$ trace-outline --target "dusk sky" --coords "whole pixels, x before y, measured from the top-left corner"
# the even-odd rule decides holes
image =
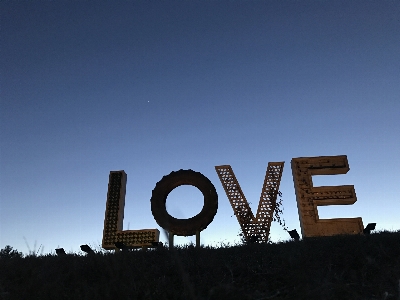
[[[217,189],[219,206],[213,222],[201,234],[201,244],[208,245],[239,242],[240,228],[214,167],[230,164],[255,215],[268,162],[285,161],[280,189],[283,195],[283,217],[288,228],[301,231],[290,164],[291,158],[302,157],[347,155],[351,171],[344,175],[313,176],[314,185],[354,185],[358,201],[352,205],[319,207],[319,218],[362,217],[364,225],[376,221],[378,230],[400,230],[400,1],[1,1],[0,54],[1,69],[0,144],[1,148],[0,185],[0,249],[8,245],[24,253],[36,243],[44,246],[44,254],[60,247],[79,254],[82,243],[98,248],[102,239],[109,172],[122,169],[128,174],[124,229],[160,229],[162,242],[167,240],[151,214],[150,198],[153,188],[163,176],[180,169],[193,169],[208,177]],[[203,205],[203,196],[196,187],[182,186],[172,191],[167,199],[167,211],[176,218],[189,218],[199,213]],[[288,240],[289,236],[278,223],[272,222],[270,237],[274,242]],[[177,246],[195,241],[195,236],[175,238]]]

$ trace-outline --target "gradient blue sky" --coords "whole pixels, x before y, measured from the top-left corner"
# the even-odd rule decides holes
[[[191,169],[201,172],[213,182],[219,195],[219,208],[213,222],[201,234],[201,244],[210,245],[239,241],[239,225],[214,169],[215,165],[231,165],[255,214],[268,161],[286,161],[280,188],[283,194],[283,216],[289,229],[300,229],[290,164],[291,158],[347,154],[351,171],[344,175],[314,177],[314,185],[354,185],[359,200],[353,205],[320,207],[319,218],[362,217],[364,223],[377,222],[377,229],[400,230],[399,172],[400,168],[400,1],[25,1],[1,1],[1,195],[0,248],[8,244],[26,254],[25,236],[30,248],[44,244],[44,254],[62,246],[67,251],[79,252],[80,244],[101,244],[109,171],[124,169],[128,176],[124,229],[160,228],[153,218],[150,208],[151,193],[157,181],[174,170]],[[183,186],[174,190],[167,199],[168,211],[178,219],[195,216],[203,206],[202,194],[195,187]],[[276,222],[271,227],[272,241],[287,240],[288,236]],[[176,245],[194,241],[196,237],[176,238]]]

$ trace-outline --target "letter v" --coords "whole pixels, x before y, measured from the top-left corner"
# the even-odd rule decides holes
[[[284,162],[269,162],[267,169],[261,194],[256,217],[254,217],[250,207],[230,165],[214,166],[224,189],[243,232],[245,238],[248,242],[255,239],[261,242],[267,242],[274,211],[276,207],[276,202],[283,170]]]

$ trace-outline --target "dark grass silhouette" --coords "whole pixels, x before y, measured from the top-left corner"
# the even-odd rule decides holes
[[[171,251],[166,247],[160,247],[156,250],[143,251],[99,252],[89,255],[68,254],[60,256],[54,255],[0,256],[0,299],[261,299],[373,299],[400,300],[400,231],[394,232],[383,231],[367,235],[341,236],[314,238],[272,244],[224,245],[218,248],[205,247],[197,248],[192,245],[176,247]]]

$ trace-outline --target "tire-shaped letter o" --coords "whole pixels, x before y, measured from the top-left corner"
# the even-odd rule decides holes
[[[192,170],[179,170],[163,177],[156,185],[152,192],[151,203],[151,211],[158,225],[172,234],[180,236],[188,236],[195,235],[197,231],[203,231],[212,222],[218,208],[218,196],[215,187],[207,177],[200,173]],[[172,190],[181,185],[191,185],[197,187],[202,193],[204,197],[204,205],[200,213],[193,217],[188,219],[178,219],[170,216],[166,209],[166,200],[168,195]]]

